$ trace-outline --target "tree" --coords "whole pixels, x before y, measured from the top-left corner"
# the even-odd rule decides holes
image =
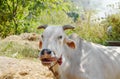
[[[59,11],[68,11],[70,5],[68,1],[60,0],[1,0],[0,3],[0,36],[5,37],[12,34],[19,34],[23,32],[30,32],[30,28],[34,28],[32,27],[39,22],[39,17],[40,19],[41,14],[47,11],[48,14],[51,14],[51,12],[56,11],[56,12]]]
[[[118,14],[114,14],[110,16],[107,17],[107,20],[110,26],[111,24],[112,27],[111,36],[108,37],[108,40],[116,41],[120,41],[120,17],[119,12]]]

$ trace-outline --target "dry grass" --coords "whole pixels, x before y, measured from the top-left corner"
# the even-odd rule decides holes
[[[4,56],[2,55],[6,56],[18,58],[27,58],[25,57],[30,58],[37,58],[38,56],[39,51],[37,50],[39,50],[38,45],[39,40],[30,41],[27,39],[22,39],[21,36],[13,35],[11,36],[10,36],[4,39],[5,40],[0,40],[0,46],[1,44],[0,49],[0,55]]]

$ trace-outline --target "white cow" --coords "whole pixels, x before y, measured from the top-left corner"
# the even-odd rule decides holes
[[[97,44],[93,44],[95,43],[88,42],[80,38],[74,34],[68,38],[64,32],[64,30],[69,29],[73,29],[73,27],[69,25],[65,25],[60,27],[51,26],[41,25],[43,26],[39,26],[38,29],[43,28],[45,29],[42,35],[42,41],[40,41],[39,45],[42,50],[40,53],[40,57],[45,56],[42,58],[46,58],[43,60],[41,60],[43,64],[48,63],[52,64],[52,60],[46,59],[50,57],[55,57],[60,58],[62,55],[62,64],[58,66],[58,72],[60,76],[60,79],[120,79],[120,47],[107,47]]]

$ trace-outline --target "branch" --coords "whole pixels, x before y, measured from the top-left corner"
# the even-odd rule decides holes
[[[6,3],[10,12],[12,12],[12,11],[10,7],[10,6],[6,0]]]
[[[17,13],[18,4],[18,0],[17,0],[16,7],[14,3],[13,15],[15,17]]]

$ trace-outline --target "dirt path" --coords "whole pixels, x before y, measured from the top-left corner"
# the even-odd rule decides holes
[[[36,62],[31,60],[19,59],[12,58],[6,57],[4,57],[0,56],[0,79],[53,79],[52,76],[53,78],[52,74],[46,67],[42,66],[43,65],[39,62],[41,61],[36,61]]]

